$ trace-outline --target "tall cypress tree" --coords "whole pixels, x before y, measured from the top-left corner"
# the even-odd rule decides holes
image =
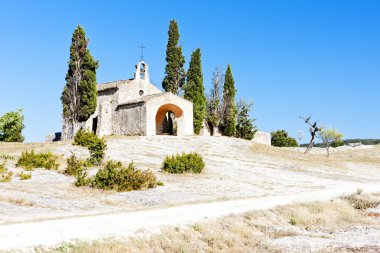
[[[221,125],[221,131],[223,135],[228,136],[233,136],[235,135],[236,127],[236,116],[235,95],[236,91],[234,85],[234,81],[230,65],[228,64],[225,76],[223,95],[223,121]]]
[[[187,73],[187,82],[184,88],[184,98],[193,102],[193,117],[194,133],[199,134],[201,128],[206,115],[206,99],[204,91],[203,78],[201,62],[201,52],[199,48],[192,53],[189,69]]]
[[[168,33],[168,41],[166,53],[166,60],[167,64],[165,70],[165,77],[163,81],[162,86],[166,92],[171,92],[174,94],[178,94],[185,81],[186,74],[183,66],[185,62],[185,58],[182,54],[182,47],[178,44],[179,38],[178,25],[175,20],[171,20],[170,23]]]
[[[87,47],[89,41],[86,37],[84,29],[79,24],[73,34],[70,49],[70,59],[68,63],[68,71],[65,78],[66,84],[62,93],[61,99],[63,107],[63,117],[65,121],[69,123],[71,130],[71,134],[75,134],[78,129],[79,123],[85,121],[95,112],[97,104],[97,91],[96,70],[98,67],[98,61],[94,60]],[[68,138],[72,138],[74,136],[68,136]]]

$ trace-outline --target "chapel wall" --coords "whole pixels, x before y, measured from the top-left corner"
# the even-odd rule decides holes
[[[146,133],[146,108],[144,103],[135,103],[133,104],[128,104],[119,106],[115,109],[112,125],[113,125],[112,130],[113,134],[118,135],[130,135],[128,136],[145,135]]]

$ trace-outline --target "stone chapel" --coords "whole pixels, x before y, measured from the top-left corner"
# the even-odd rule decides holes
[[[136,68],[134,78],[130,79],[98,84],[97,88],[98,94],[96,111],[87,121],[82,123],[82,128],[86,128],[91,130],[99,136],[112,135],[138,135],[142,136],[167,135],[193,135],[193,103],[169,92],[163,92],[150,82],[149,77],[149,67],[143,60],[136,64]],[[74,133],[71,133],[63,120],[62,134],[63,139],[71,139]]]

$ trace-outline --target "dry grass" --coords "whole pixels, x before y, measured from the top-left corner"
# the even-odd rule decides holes
[[[173,227],[162,229],[161,233],[152,235],[141,233],[141,235],[123,240],[108,239],[99,241],[87,242],[78,242],[71,244],[65,244],[55,249],[38,249],[37,252],[47,252],[51,253],[64,252],[76,252],[80,253],[91,252],[104,252],[108,253],[123,252],[243,252],[283,252],[270,245],[270,240],[283,237],[290,237],[309,233],[308,236],[313,236],[313,231],[333,231],[337,229],[347,228],[356,224],[368,224],[375,223],[380,225],[380,221],[375,219],[369,219],[362,211],[355,209],[347,198],[324,202],[316,202],[308,204],[295,204],[264,211],[257,211],[239,215],[233,215],[210,222],[183,227]],[[293,216],[296,220],[295,226],[290,225],[289,221]],[[366,195],[372,197],[377,195]]]
[[[17,198],[13,197],[3,196],[0,195],[0,202],[5,202],[14,204],[22,206],[35,206],[36,204],[35,202],[27,201],[26,199],[22,198]]]
[[[340,151],[332,153],[328,159],[325,154],[326,153],[316,154],[311,153],[307,154],[294,150],[291,148],[282,148],[263,145],[254,143],[251,148],[254,154],[261,156],[270,157],[271,159],[276,158],[284,164],[290,163],[294,165],[296,170],[301,169],[303,165],[308,165],[321,167],[338,168],[344,168],[346,163],[352,162],[355,163],[360,163],[372,165],[379,168],[380,162],[380,145],[373,146],[372,148],[367,149],[356,149],[344,151]]]

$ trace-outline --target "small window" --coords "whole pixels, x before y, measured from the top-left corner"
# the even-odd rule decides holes
[[[141,97],[144,93],[144,91],[142,90],[141,91],[140,89],[139,94]]]

